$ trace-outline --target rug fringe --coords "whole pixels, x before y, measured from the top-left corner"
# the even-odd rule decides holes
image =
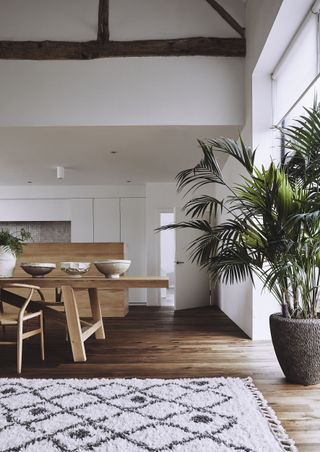
[[[253,395],[261,411],[267,420],[270,428],[272,432],[283,448],[284,452],[298,452],[297,448],[294,441],[290,439],[287,433],[278,419],[274,411],[268,404],[266,400],[260,391],[255,386],[251,377],[247,377],[244,381],[247,387]]]

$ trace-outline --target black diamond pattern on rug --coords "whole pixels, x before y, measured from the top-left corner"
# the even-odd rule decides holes
[[[236,427],[238,422],[236,415],[228,413],[224,408],[232,399],[232,393],[223,382],[217,382],[213,379],[185,380],[57,380],[30,380],[3,380],[0,389],[0,451],[48,452],[59,451],[161,452],[210,451],[224,452],[229,451],[255,452],[252,448],[246,446],[245,437],[233,441],[232,429]]]

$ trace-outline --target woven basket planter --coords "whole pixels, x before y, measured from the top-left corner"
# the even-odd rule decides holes
[[[272,314],[270,317],[270,325],[271,333],[274,349],[280,365],[286,377],[289,382],[298,384],[309,385],[320,383],[320,319],[291,319],[282,317],[281,314]]]

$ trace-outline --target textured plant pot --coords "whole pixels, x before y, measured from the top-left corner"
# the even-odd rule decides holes
[[[16,258],[12,253],[7,251],[1,246],[0,247],[0,277],[10,277],[13,275],[13,271],[15,267],[16,263]]]
[[[270,326],[273,345],[280,365],[286,377],[289,382],[298,384],[309,385],[320,383],[320,319],[290,319],[282,317],[280,313],[270,315]]]

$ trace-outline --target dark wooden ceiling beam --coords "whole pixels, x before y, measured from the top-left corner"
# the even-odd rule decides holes
[[[246,37],[245,36],[245,30],[219,3],[215,0],[207,0],[207,1],[216,11],[233,29],[239,33],[242,38]]]
[[[98,25],[97,40],[100,42],[104,43],[108,41],[109,41],[109,0],[99,0],[98,19]]]
[[[99,0],[98,21],[97,40],[84,42],[60,41],[0,41],[0,59],[33,60],[85,60],[101,58],[118,57],[181,56],[193,56],[197,55],[210,56],[243,57],[246,51],[245,31],[231,15],[215,0],[206,0],[215,9],[226,22],[240,34],[241,38],[196,37],[192,38],[125,41],[110,41],[109,28],[109,0]]]
[[[104,43],[100,41],[77,42],[63,41],[0,41],[0,59],[33,60],[85,60],[101,58],[118,57],[174,56],[192,56],[196,55],[213,56],[241,57],[245,56],[246,48],[246,43],[244,39],[234,38],[222,38],[194,37],[196,38],[153,40],[125,41],[107,41]]]

